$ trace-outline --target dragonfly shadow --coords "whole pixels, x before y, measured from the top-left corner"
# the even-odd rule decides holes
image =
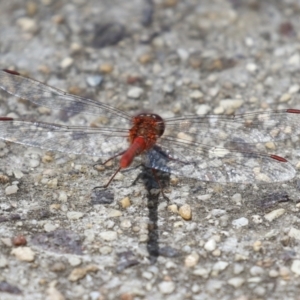
[[[153,189],[161,189],[163,190],[169,186],[170,178],[169,174],[162,172],[157,172],[154,176],[153,170],[142,165],[142,171],[133,182],[133,185],[139,180],[141,179],[148,192],[147,195],[147,203],[149,220],[147,249],[150,257],[150,263],[155,264],[158,257],[162,252],[159,246],[159,239],[158,216],[158,209],[159,201],[162,191],[159,193],[153,193]]]

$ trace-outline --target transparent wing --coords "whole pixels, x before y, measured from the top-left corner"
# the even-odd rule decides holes
[[[294,109],[288,109],[284,110],[276,110],[264,112],[258,112],[229,116],[223,115],[191,116],[185,116],[181,118],[174,118],[165,120],[166,130],[166,135],[171,135],[175,137],[180,137],[181,140],[189,141],[193,141],[204,144],[213,146],[220,145],[231,142],[236,143],[247,143],[249,144],[283,140],[288,139],[294,136],[300,135],[300,110]]]
[[[127,149],[128,145],[127,139],[128,135],[128,130],[108,127],[97,128],[77,126],[69,126],[47,123],[30,121],[1,117],[0,120],[0,139],[16,143],[37,147],[48,150],[58,151],[67,153],[82,154],[100,157],[105,157],[109,158]]]
[[[108,118],[110,114],[120,117],[121,121],[123,119],[130,120],[131,117],[119,110],[106,104],[89,99],[69,94],[53,87],[48,86],[36,80],[24,77],[17,72],[6,70],[0,70],[0,88],[15,96],[25,99],[39,105],[56,110],[63,110],[68,112],[83,113],[99,116],[105,114]]]
[[[235,151],[231,149],[213,147],[209,147],[198,143],[192,145],[188,143],[178,142],[174,143],[174,141],[167,138],[162,138],[159,144],[143,155],[143,161],[146,166],[166,172],[172,173],[180,177],[194,178],[203,181],[239,183],[277,182],[286,181],[292,179],[295,175],[295,169],[285,159],[275,155],[271,155],[248,151]],[[171,142],[175,147],[170,147]]]

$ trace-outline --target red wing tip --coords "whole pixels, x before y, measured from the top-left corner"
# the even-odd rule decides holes
[[[270,155],[270,157],[276,160],[283,162],[288,162],[285,158],[275,155]]]
[[[4,69],[3,70],[4,72],[14,75],[19,75],[21,74],[17,72],[12,70]]]
[[[296,109],[287,109],[286,111],[287,113],[291,113],[300,114],[300,110]]]
[[[14,119],[10,117],[0,117],[0,121],[13,121]]]

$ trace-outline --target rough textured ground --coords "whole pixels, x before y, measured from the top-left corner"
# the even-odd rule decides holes
[[[207,183],[172,177],[168,187],[170,204],[154,193],[157,186],[146,169],[138,168],[122,173],[106,191],[95,193],[92,188],[105,182],[113,171],[113,166],[95,170],[93,158],[69,156],[1,142],[0,247],[0,299],[150,299],[299,299],[300,251],[299,189],[298,174],[293,181],[281,184],[249,185]],[[144,110],[153,110],[164,117],[192,113],[237,113],[274,108],[299,108],[300,32],[300,1],[217,0],[205,1],[147,0],[117,1],[75,0],[71,1],[55,0],[25,1],[0,1],[0,67],[18,70],[24,74],[70,92],[89,97],[111,104],[131,114]],[[1,92],[0,116],[9,114],[50,121],[49,111]],[[276,153],[287,157],[296,168],[300,156],[295,140],[277,145]],[[192,211],[192,220],[186,221],[178,214],[167,209],[172,203],[179,207],[188,203]],[[89,124],[94,121],[87,116],[71,116],[60,115],[58,120]],[[126,208],[127,196],[132,204]]]

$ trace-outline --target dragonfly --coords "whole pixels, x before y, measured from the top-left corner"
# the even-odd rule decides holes
[[[103,164],[113,159],[119,159],[119,165],[104,187],[109,185],[118,172],[131,166],[137,160],[147,167],[152,169],[170,173],[176,176],[221,183],[241,183],[280,182],[290,180],[295,176],[295,169],[285,158],[275,154],[271,154],[266,151],[257,150],[257,145],[288,139],[300,133],[299,109],[288,109],[253,112],[231,115],[189,115],[162,119],[158,114],[150,113],[141,113],[132,116],[123,111],[102,102],[70,94],[36,80],[22,76],[18,72],[9,70],[0,70],[0,88],[12,95],[28,100],[37,105],[76,114],[83,113],[89,116],[101,117],[103,122],[97,126],[84,126],[60,124],[34,121],[26,118],[12,118],[8,116],[0,116],[0,139],[7,141],[54,151],[99,157],[103,158]]]

